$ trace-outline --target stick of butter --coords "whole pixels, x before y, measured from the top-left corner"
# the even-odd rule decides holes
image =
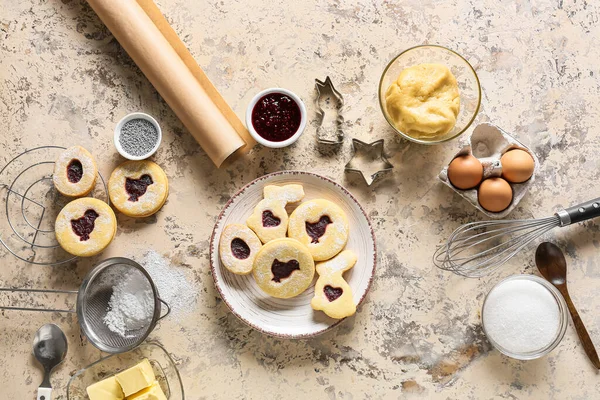
[[[91,385],[86,388],[87,393],[90,400],[123,400],[125,396],[121,388],[114,375],[108,378],[98,382]]]
[[[146,358],[142,362],[116,375],[116,379],[122,388],[125,396],[129,396],[152,385],[155,380],[155,376],[152,367]]]
[[[140,391],[132,395],[127,397],[127,400],[167,400],[167,399],[158,382],[159,381],[155,381],[151,386]]]

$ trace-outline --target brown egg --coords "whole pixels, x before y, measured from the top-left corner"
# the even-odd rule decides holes
[[[500,212],[506,209],[511,203],[513,196],[512,188],[508,182],[501,178],[489,178],[482,182],[478,190],[478,199],[481,206],[488,211],[493,212]]]
[[[483,177],[483,167],[480,161],[472,155],[465,155],[454,158],[448,168],[448,177],[452,185],[460,189],[470,189],[476,187],[481,181]]]
[[[502,177],[506,179],[507,181],[515,183],[521,183],[527,181],[532,176],[534,169],[534,160],[528,152],[518,149],[510,150],[501,157],[502,171]]]

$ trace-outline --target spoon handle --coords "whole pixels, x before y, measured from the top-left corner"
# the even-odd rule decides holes
[[[52,388],[44,387],[39,387],[38,389],[37,396],[37,400],[51,400],[51,398]]]
[[[570,297],[568,292],[564,286],[561,291],[566,302],[574,324],[577,333],[588,357],[593,364],[596,368],[600,369],[600,361],[597,353],[593,343],[577,311]]]

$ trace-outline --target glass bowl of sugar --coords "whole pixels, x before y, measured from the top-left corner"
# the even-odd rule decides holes
[[[115,127],[114,136],[114,143],[117,150],[122,156],[130,160],[142,160],[148,158],[156,152],[162,140],[162,132],[158,123],[153,117],[148,114],[140,112],[136,112],[127,115],[121,119]]]
[[[482,321],[483,329],[490,343],[500,352],[510,357],[521,360],[530,360],[539,358],[549,353],[559,344],[565,333],[568,322],[568,311],[566,303],[559,291],[544,279],[533,275],[513,275],[503,280],[494,286],[485,298],[482,309]]]

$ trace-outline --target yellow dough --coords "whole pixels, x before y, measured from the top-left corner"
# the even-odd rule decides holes
[[[296,239],[306,246],[312,255],[315,261],[323,261],[331,258],[340,252],[344,247],[348,239],[349,229],[348,219],[342,209],[334,203],[330,201],[322,199],[317,199],[302,203],[294,210],[289,219],[288,234],[289,237]]]
[[[78,256],[87,257],[95,255],[103,251],[111,242],[115,236],[117,223],[115,215],[112,209],[107,204],[100,200],[87,197],[74,200],[69,203],[62,209],[57,218],[55,224],[55,229],[56,237],[60,245],[63,249],[71,254]]]
[[[420,64],[405,69],[401,72],[396,81],[392,83],[386,92],[386,108],[389,115],[397,129],[410,136],[421,139],[434,139],[441,138],[454,128],[460,107],[460,99],[457,81],[453,74],[445,65],[437,64]]]
[[[85,196],[94,188],[98,171],[94,158],[87,150],[80,146],[73,146],[63,151],[55,162],[53,174],[53,182],[55,187],[61,194],[72,197]]]
[[[235,274],[249,274],[252,270],[254,261],[258,252],[262,246],[261,242],[254,232],[246,226],[241,224],[230,224],[225,227],[220,237],[219,250],[220,259],[224,266],[231,272]]]
[[[328,261],[316,264],[316,270],[319,276],[315,286],[315,295],[311,301],[312,308],[316,310],[321,310],[327,314],[330,318],[341,319],[353,315],[356,311],[356,306],[354,303],[352,291],[350,287],[341,274],[353,267],[357,260],[356,254],[350,250],[346,250],[337,255],[336,257]]]
[[[253,272],[254,277],[259,287],[266,293],[271,296],[278,298],[289,298],[297,296],[306,290],[312,282],[315,271],[315,267],[313,259],[310,253],[306,247],[296,240],[287,238],[283,238],[270,241],[264,245],[257,255],[254,263]]]
[[[131,217],[146,217],[152,215],[161,209],[165,202],[168,196],[168,179],[162,168],[152,161],[144,160],[139,161],[128,161],[118,166],[112,173],[108,183],[108,187],[110,198],[113,204],[120,212]]]
[[[288,215],[285,207],[288,203],[299,202],[304,196],[303,185],[295,184],[281,186],[269,185],[263,187],[264,199],[259,202],[255,208],[253,214],[247,219],[246,224],[253,230],[263,243],[280,238],[285,238],[288,227]]]

